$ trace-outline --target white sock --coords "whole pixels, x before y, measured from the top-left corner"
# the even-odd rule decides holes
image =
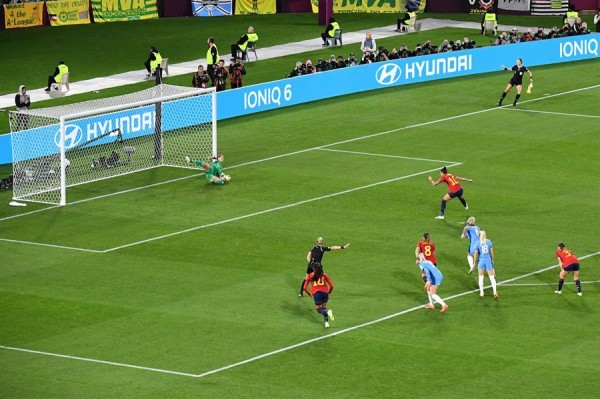
[[[479,283],[480,295],[483,295],[484,293],[484,277],[483,275],[479,275]]]
[[[430,296],[438,303],[443,306],[445,306],[446,305],[444,301],[438,296],[440,295],[434,294]]]
[[[496,284],[496,280],[494,275],[490,275],[489,277],[492,287],[494,296],[495,295],[497,294]]]
[[[468,254],[467,259],[468,263],[470,268],[470,270],[474,269],[474,261],[473,256],[469,255]]]
[[[434,305],[433,304],[432,296],[428,294],[428,297],[430,305]]]

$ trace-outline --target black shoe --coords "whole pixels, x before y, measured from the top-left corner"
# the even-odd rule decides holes
[[[517,104],[515,101],[513,104],[513,107],[516,107],[517,105]]]
[[[46,88],[45,91],[45,92],[49,92],[52,90],[50,88]]]
[[[497,103],[497,105],[498,107],[502,106],[502,102],[501,101]]]

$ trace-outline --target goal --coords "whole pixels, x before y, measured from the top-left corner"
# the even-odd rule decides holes
[[[200,89],[161,84],[152,88],[126,95],[55,107],[9,113],[13,163],[13,199],[26,201],[65,205],[67,201],[67,188],[162,166],[181,167],[194,167],[185,163],[185,155],[197,159],[206,159],[217,155],[216,93],[214,88]]]

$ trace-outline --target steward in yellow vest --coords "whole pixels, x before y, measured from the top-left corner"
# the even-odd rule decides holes
[[[58,65],[55,69],[54,73],[48,77],[48,83],[47,87],[45,91],[49,92],[53,83],[60,83],[62,79],[63,75],[69,73],[69,69],[64,63],[64,61],[59,61]]]
[[[326,28],[324,33],[320,34],[323,40],[323,46],[327,46],[329,45],[327,39],[328,38],[333,38],[337,29],[340,29],[340,25],[336,22],[335,18],[330,18],[329,23]]]
[[[486,21],[493,21],[493,26],[494,26],[492,30],[494,35],[496,35],[496,33],[498,25],[497,17],[496,13],[492,10],[489,11],[485,13],[484,13],[481,25],[481,34],[484,34],[485,32]]]
[[[214,73],[216,65],[220,59],[217,46],[216,47],[215,41],[213,37],[209,37],[207,40],[208,48],[206,57],[207,61],[207,71],[209,75],[214,87]]]
[[[251,26],[249,26],[246,34],[243,35],[236,43],[231,45],[231,61],[235,61],[236,56],[238,51],[245,52],[247,47],[250,43],[254,43],[258,41],[258,35],[254,32],[254,28]],[[242,58],[244,58],[243,55],[242,53]]]
[[[153,46],[151,46],[150,49],[151,50],[149,56],[144,65],[145,65],[147,72],[147,76],[151,75],[152,71],[154,71],[161,62],[162,61],[162,57],[157,49]]]

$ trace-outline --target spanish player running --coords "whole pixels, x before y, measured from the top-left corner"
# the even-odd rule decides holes
[[[209,162],[197,161],[192,161],[187,155],[185,158],[186,162],[187,162],[200,167],[205,171],[205,177],[207,181],[216,185],[224,185],[225,181],[229,181],[230,177],[223,172],[223,168],[222,163],[224,160],[224,155],[219,153],[218,157],[214,158]]]
[[[524,72],[528,72],[530,79],[530,84],[533,84],[533,79],[532,72],[525,67],[522,63],[522,59],[517,57],[516,64],[510,70],[503,65],[500,67],[504,70],[513,72],[513,75],[502,94],[496,106],[501,106],[504,99],[513,86],[517,86],[517,93],[512,106],[516,106],[521,94],[523,82],[522,83]]]
[[[427,309],[435,309],[434,301],[438,303],[442,306],[440,312],[444,312],[448,309],[448,305],[441,299],[437,293],[437,290],[443,279],[443,275],[431,261],[425,260],[424,254],[419,254],[419,258],[416,262],[419,266],[419,267],[426,275],[427,280],[425,285],[425,289],[428,295],[429,304],[424,307]]]
[[[582,297],[581,284],[579,278],[579,273],[580,267],[578,258],[574,256],[573,252],[565,247],[565,243],[559,241],[558,246],[556,253],[561,269],[559,276],[558,289],[554,292],[557,294],[562,294],[562,288],[564,283],[564,279],[569,272],[573,272],[574,281],[577,287],[577,295]]]
[[[327,329],[329,326],[329,320],[334,320],[334,316],[331,309],[327,310],[327,304],[329,297],[334,287],[333,283],[328,275],[324,273],[320,263],[314,263],[312,266],[314,271],[308,275],[305,280],[304,287],[305,292],[310,296],[313,296],[317,312],[323,316],[324,320],[324,324]],[[308,289],[309,285],[312,289]]]
[[[435,254],[435,245],[431,238],[430,233],[426,232],[423,235],[423,239],[417,243],[415,250],[415,257],[419,260],[419,254],[423,254],[426,260],[431,261],[437,268],[437,262]],[[421,271],[421,276],[424,282],[428,281],[427,280],[425,272]]]
[[[469,217],[467,220],[467,224],[463,230],[461,235],[461,239],[465,238],[469,238],[469,245],[467,251],[467,258],[469,266],[469,274],[471,274],[474,270],[475,265],[473,256],[476,247],[479,242],[479,238],[480,228],[475,225],[475,217]]]
[[[473,182],[472,179],[465,178],[448,173],[447,168],[443,167],[440,171],[441,177],[436,181],[430,176],[428,176],[428,179],[433,186],[435,186],[442,183],[446,183],[450,191],[442,198],[440,215],[435,217],[438,219],[444,219],[445,210],[446,206],[446,202],[451,200],[453,198],[458,197],[459,201],[461,202],[465,209],[468,209],[468,205],[462,196],[463,194],[463,189],[459,182],[462,181]]]
[[[323,236],[317,238],[316,245],[311,248],[306,255],[306,259],[308,263],[307,267],[306,276],[314,271],[312,265],[315,263],[320,263],[322,267],[322,259],[324,255],[324,252],[339,250],[343,250],[349,247],[350,243],[343,245],[335,245],[328,247],[323,246],[324,242]],[[300,286],[299,296],[302,297],[304,289],[304,278]]]
[[[478,269],[478,274],[480,297],[484,297],[484,271],[487,271],[490,282],[492,286],[494,298],[498,298],[495,275],[494,264],[495,256],[492,243],[488,238],[485,231],[481,229],[479,236],[479,241],[475,249],[474,256],[474,261],[477,265]]]

